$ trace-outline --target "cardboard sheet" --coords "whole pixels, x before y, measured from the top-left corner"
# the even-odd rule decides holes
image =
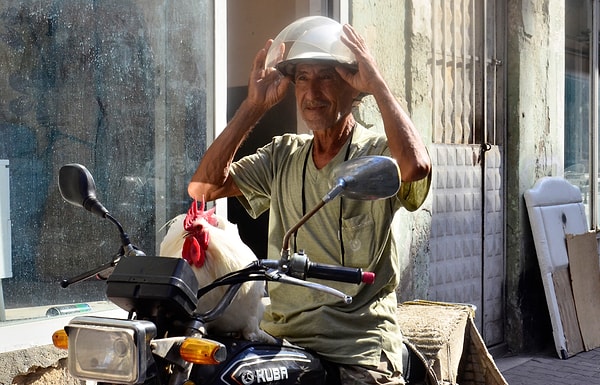
[[[572,290],[569,268],[565,266],[557,269],[553,272],[552,277],[556,295],[560,317],[562,321],[565,340],[566,349],[565,351],[568,358],[580,352],[584,351],[584,346],[582,338]]]
[[[598,320],[600,320],[600,271],[598,251],[598,245],[595,232],[589,232],[582,234],[574,235],[568,234],[566,238],[569,257],[569,264],[573,291],[573,295],[581,332],[585,348],[585,350],[590,350],[600,347],[600,327],[598,327]]]

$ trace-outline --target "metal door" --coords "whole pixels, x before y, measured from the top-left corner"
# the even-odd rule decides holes
[[[434,167],[433,184],[433,209],[431,239],[431,261],[428,298],[434,300],[470,303],[477,306],[476,323],[488,347],[503,342],[504,265],[505,261],[504,232],[504,87],[503,50],[505,4],[491,0],[431,0],[433,103],[433,132],[432,159]]]

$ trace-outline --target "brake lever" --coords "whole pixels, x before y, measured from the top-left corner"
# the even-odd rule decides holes
[[[313,282],[306,281],[286,275],[286,274],[276,269],[269,269],[265,272],[265,276],[272,281],[295,285],[304,287],[320,291],[334,296],[342,299],[345,304],[351,304],[353,299],[352,297],[338,290],[325,285]]]
[[[122,253],[119,253],[110,261],[93,269],[73,277],[67,279],[63,279],[60,284],[61,288],[66,288],[71,285],[91,278],[96,277],[99,279],[104,280],[108,278],[122,257]]]

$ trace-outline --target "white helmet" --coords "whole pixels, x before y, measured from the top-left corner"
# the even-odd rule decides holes
[[[329,18],[321,16],[312,16],[299,19],[290,24],[281,31],[274,40],[267,54],[265,68],[276,67],[285,76],[294,75],[296,63],[304,61],[333,61],[356,69],[356,57],[342,41],[340,37],[343,33],[341,24]],[[285,50],[281,56],[281,43],[285,43]]]

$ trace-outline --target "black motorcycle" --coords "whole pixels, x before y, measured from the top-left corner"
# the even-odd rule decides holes
[[[312,263],[304,252],[289,254],[289,239],[303,224],[328,202],[340,195],[352,199],[373,200],[393,196],[400,187],[399,171],[395,161],[388,157],[370,156],[348,161],[337,167],[332,178],[333,187],[317,206],[303,217],[285,236],[280,260],[260,259],[241,270],[230,273],[201,288],[189,264],[181,258],[155,257],[147,256],[131,243],[122,226],[96,198],[94,178],[84,166],[77,164],[64,165],[59,171],[59,187],[63,198],[70,203],[82,207],[114,223],[120,231],[122,244],[119,253],[109,262],[93,270],[63,281],[62,287],[96,276],[106,278],[106,294],[110,301],[129,313],[128,319],[120,319],[83,316],[73,318],[66,327],[52,335],[55,346],[68,350],[68,370],[74,377],[103,383],[126,384],[188,385],[213,384],[247,385],[256,384],[324,384],[333,382],[320,358],[307,350],[284,342],[269,344],[207,334],[205,325],[218,318],[231,303],[241,285],[246,281],[262,280],[298,285],[326,292],[347,303],[352,301],[351,297],[330,287],[305,280],[311,278],[352,283],[373,282],[374,274],[360,269]],[[196,313],[196,305],[208,291],[220,286],[228,286],[226,293],[214,308],[204,313]],[[417,370],[421,379],[424,371]]]

